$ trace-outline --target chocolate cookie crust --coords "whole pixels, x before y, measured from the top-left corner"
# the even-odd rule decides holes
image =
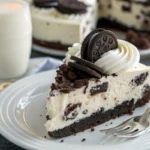
[[[146,92],[143,93],[143,98],[139,99],[134,105],[134,99],[133,99],[130,101],[128,101],[128,100],[124,102],[120,105],[116,106],[114,109],[110,109],[106,111],[102,107],[101,110],[97,112],[92,114],[91,116],[81,120],[78,122],[76,122],[69,126],[62,129],[57,130],[52,132],[48,132],[48,134],[52,137],[58,138],[65,137],[71,135],[73,135],[75,133],[80,132],[85,130],[103,123],[112,119],[114,119],[126,114],[132,114],[134,109],[138,107],[140,107],[144,105],[149,102],[150,96],[150,88],[148,87],[147,86]]]

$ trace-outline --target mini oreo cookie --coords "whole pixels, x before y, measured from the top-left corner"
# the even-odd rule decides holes
[[[113,33],[114,32],[108,31],[102,31],[104,32],[100,32],[99,34],[94,34],[90,39],[87,51],[87,59],[92,62],[94,62],[100,58],[101,58],[101,56],[105,53],[109,51],[117,48],[118,46],[117,38],[116,37]]]
[[[62,12],[62,13],[71,14],[79,14],[86,13],[87,9],[87,5],[84,3],[77,0],[59,0],[59,3],[58,10]]]
[[[33,3],[36,7],[42,8],[46,8],[57,7],[58,5],[58,0],[34,0]]]
[[[87,51],[89,43],[89,42],[91,38],[94,34],[99,33],[106,30],[99,28],[93,31],[89,34],[87,35],[82,44],[81,51],[81,58],[86,59],[87,59]]]
[[[98,72],[99,73],[103,72],[101,71],[103,70],[92,63],[84,59],[78,58],[80,57],[72,56],[71,55],[71,59],[76,61],[78,63],[82,65],[83,63],[83,65],[88,67],[89,68]]]
[[[83,66],[80,64],[72,62],[69,62],[68,65],[73,68],[77,69],[90,75],[97,78],[101,78],[101,75],[97,72],[87,67]]]

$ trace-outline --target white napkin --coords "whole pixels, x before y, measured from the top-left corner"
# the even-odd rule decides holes
[[[5,80],[0,80],[0,84],[7,82],[9,83],[10,82],[14,82],[25,77],[35,74],[42,72],[51,70],[56,69],[62,64],[62,60],[61,62],[60,60],[49,57],[42,57],[38,58],[34,58],[30,59],[30,61],[28,69],[26,73],[22,76],[18,78],[7,79]]]
[[[41,62],[38,64],[34,66],[36,67],[31,68],[29,71],[28,75],[35,74],[46,71],[55,69],[59,67],[62,63],[62,61],[52,58],[48,57],[41,59]]]

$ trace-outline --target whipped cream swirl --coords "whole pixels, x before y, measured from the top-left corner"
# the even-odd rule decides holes
[[[95,62],[95,65],[101,68],[103,72],[104,73],[110,75],[114,73],[117,73],[122,72],[132,67],[137,64],[140,60],[140,55],[138,49],[132,44],[128,42],[122,40],[118,40],[118,48],[114,50],[112,50],[102,55],[102,57]]]
[[[64,61],[66,64],[70,61],[70,57],[73,56],[80,57],[81,56],[80,52],[81,54],[80,50],[81,52],[81,44],[80,43],[76,43],[72,45],[73,46],[68,48],[68,53],[67,51],[66,56],[64,60]]]

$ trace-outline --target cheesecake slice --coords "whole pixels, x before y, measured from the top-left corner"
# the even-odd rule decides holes
[[[89,34],[86,38],[82,44],[75,44],[70,48],[63,65],[59,67],[55,81],[52,85],[50,95],[47,101],[47,122],[45,125],[48,132],[50,136],[58,138],[68,136],[84,130],[88,129],[92,127],[103,123],[111,119],[114,119],[121,116],[125,114],[132,114],[134,109],[138,107],[142,106],[149,102],[150,96],[150,68],[144,65],[139,63],[139,53],[135,46],[125,41],[115,39],[115,36],[109,31],[105,31],[101,29],[98,29]],[[102,44],[98,44],[97,41],[100,43]]]

